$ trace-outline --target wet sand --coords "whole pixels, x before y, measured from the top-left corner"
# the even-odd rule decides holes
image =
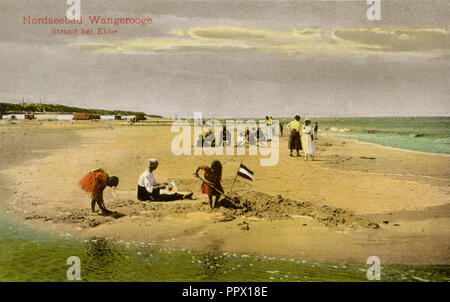
[[[431,154],[412,152],[344,139],[327,138],[320,136],[316,143],[317,160],[312,162],[289,156],[286,137],[280,138],[280,161],[273,167],[260,166],[258,156],[245,156],[244,164],[254,171],[256,179],[250,182],[238,178],[233,189],[239,196],[243,209],[221,208],[211,211],[207,203],[207,196],[200,193],[200,182],[192,175],[197,166],[211,163],[214,158],[220,160],[224,166],[223,183],[225,190],[229,189],[243,156],[174,156],[169,145],[176,133],[170,133],[170,127],[129,125],[118,122],[19,122],[13,125],[4,123],[0,125],[0,181],[2,189],[0,193],[0,209],[32,226],[72,234],[79,237],[101,236],[117,240],[153,243],[166,246],[314,260],[325,262],[345,262],[364,263],[369,256],[378,256],[383,263],[426,264],[449,264],[449,226],[450,206],[448,202],[450,177],[448,155]],[[195,199],[163,203],[136,201],[136,187],[139,176],[147,167],[147,160],[151,157],[159,158],[160,164],[155,174],[159,182],[174,180],[180,190],[193,190]],[[114,217],[90,216],[90,197],[77,186],[78,181],[89,171],[102,166],[110,175],[119,175],[120,183],[116,190],[107,187],[104,194],[106,207],[121,214]]]

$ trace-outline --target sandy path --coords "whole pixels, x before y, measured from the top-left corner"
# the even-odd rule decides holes
[[[155,242],[162,245],[237,252],[245,254],[259,254],[333,262],[363,262],[371,255],[379,256],[384,263],[449,263],[449,187],[450,181],[449,156],[410,152],[342,139],[319,138],[317,142],[317,161],[309,162],[288,156],[286,136],[280,139],[280,162],[274,167],[261,167],[257,156],[247,156],[244,163],[255,172],[256,182],[236,181],[235,189],[243,199],[251,197],[254,209],[246,212],[221,209],[211,213],[206,204],[207,197],[199,193],[200,182],[191,175],[197,166],[210,163],[213,159],[221,160],[224,168],[223,183],[225,189],[229,188],[242,158],[238,156],[174,156],[170,149],[170,143],[175,134],[167,127],[128,126],[115,123],[21,123],[14,125],[0,125],[1,183],[0,207],[38,227],[49,228],[88,237],[97,235],[130,241]],[[139,175],[146,169],[148,157],[157,157],[161,162],[156,174],[159,181],[175,180],[180,190],[192,190],[196,199],[165,203],[141,203],[136,200],[136,186]],[[89,216],[89,198],[76,184],[88,171],[101,166],[112,175],[118,175],[121,181],[117,190],[105,189],[105,202],[108,207],[126,215],[119,219]],[[268,206],[259,208],[266,201]]]

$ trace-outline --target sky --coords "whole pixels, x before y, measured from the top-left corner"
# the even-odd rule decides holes
[[[0,102],[37,102],[102,109],[132,110],[171,117],[193,117],[194,111],[201,111],[205,117],[262,117],[268,115],[276,117],[301,116],[449,116],[450,37],[449,33],[450,1],[381,1],[381,20],[369,21],[366,15],[369,5],[364,1],[201,1],[81,0],[82,25],[59,25],[23,24],[23,17],[64,17],[68,8],[65,0],[0,0],[0,67]],[[90,16],[152,18],[152,24],[145,26],[138,25],[100,26],[90,24],[89,15]],[[52,29],[70,30],[83,28],[96,30],[99,26],[118,30],[115,35],[53,35]]]

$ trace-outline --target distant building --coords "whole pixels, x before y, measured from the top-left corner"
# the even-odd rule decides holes
[[[32,120],[49,121],[53,121],[86,120],[124,120],[136,122],[137,121],[146,120],[146,115],[123,115],[125,116],[117,115],[110,115],[88,114],[82,113],[68,114],[46,113],[36,112],[34,113],[7,113],[9,114],[0,113],[0,119],[9,120]]]
[[[115,120],[115,115],[101,115],[100,118],[102,120]]]
[[[73,120],[74,115],[72,114],[62,114],[60,115],[56,115],[56,119],[59,120]]]
[[[34,117],[37,120],[53,121],[58,120],[71,120],[73,119],[73,115],[71,114],[35,114]]]
[[[73,120],[98,120],[100,119],[100,115],[98,114],[81,114],[77,113],[73,115]]]
[[[8,115],[3,115],[3,119],[14,120],[24,120],[25,118],[25,114],[6,114]]]
[[[35,117],[36,120],[47,120],[45,121],[52,120],[56,120],[56,115],[54,114],[36,114]]]

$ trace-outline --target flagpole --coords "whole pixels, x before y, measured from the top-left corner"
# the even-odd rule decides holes
[[[232,191],[232,190],[238,174],[236,173],[230,189],[229,194],[230,196]],[[244,160],[245,154],[244,155],[239,166],[238,171],[239,173],[239,170]]]

